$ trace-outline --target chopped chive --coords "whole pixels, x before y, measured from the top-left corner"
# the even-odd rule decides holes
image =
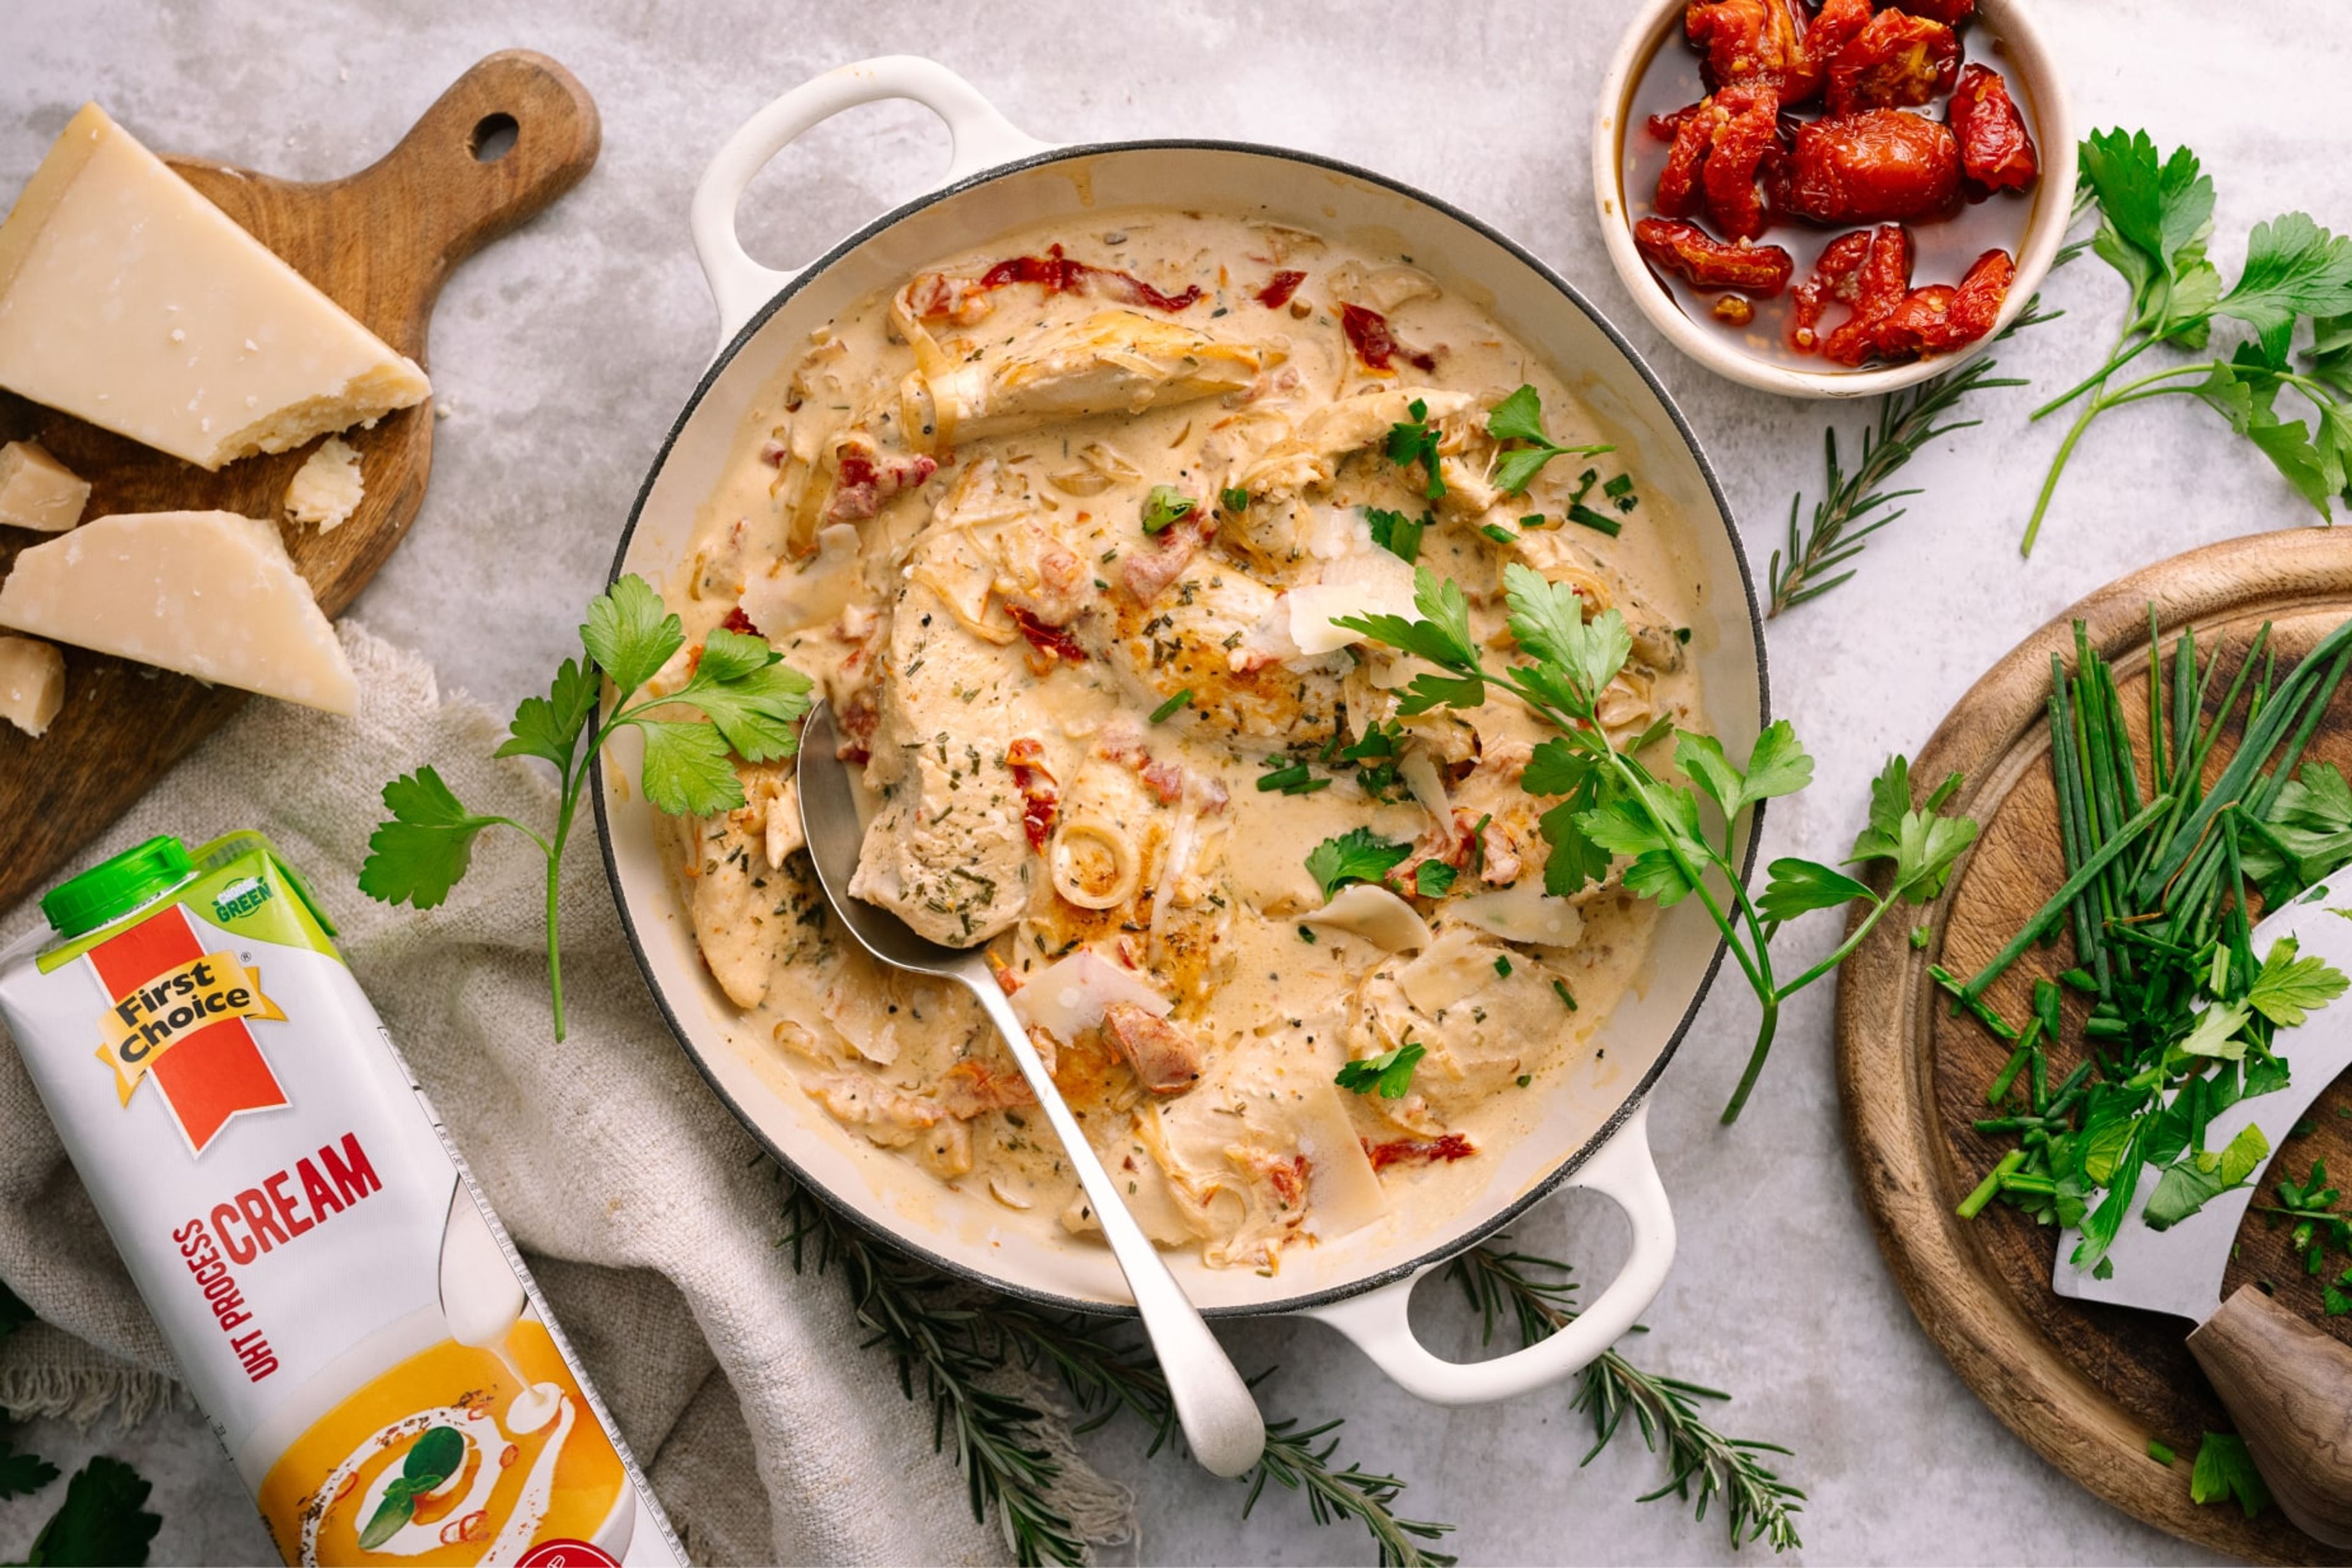
[[[1498,976],[1507,978],[1512,973],[1512,965],[1507,955],[1498,954],[1495,960],[1493,967]]]
[[[1541,512],[1520,517],[1517,521],[1521,530],[1543,528],[1549,526],[1548,521]]]
[[[1528,1087],[1532,1080],[1532,1074],[1520,1074],[1516,1080],[1517,1086],[1523,1089]]]
[[[2021,1148],[2009,1151],[1980,1183],[1957,1207],[1958,1217],[1974,1219],[2000,1189],[2006,1178],[2014,1174],[2024,1162],[2025,1154]]]
[[[1307,764],[1301,763],[1272,769],[1262,774],[1256,782],[1256,787],[1261,792],[1273,792],[1306,783],[1312,775]]]
[[[1551,982],[1551,987],[1571,1012],[1578,1011],[1578,1004],[1572,994],[1563,981],[1556,977]]]
[[[1622,534],[1622,522],[1577,501],[1568,508],[1567,516],[1572,521],[1612,537]]]
[[[1149,723],[1158,725],[1171,718],[1190,703],[1193,694],[1192,689],[1187,688],[1179,690],[1153,710],[1149,717]]]
[[[1517,542],[1517,535],[1499,523],[1482,524],[1480,531],[1491,540],[1501,544],[1507,545]]]
[[[1298,937],[1307,944],[1315,944],[1318,940],[1316,933],[1309,926],[1302,923],[1297,927]]]
[[[1622,473],[1608,479],[1602,486],[1603,494],[1612,500],[1623,498],[1633,490],[1634,482],[1630,473]]]
[[[1250,492],[1244,487],[1232,487],[1221,489],[1219,498],[1222,508],[1230,515],[1237,516],[1245,511],[1250,500]]]
[[[2147,1440],[2146,1450],[2149,1458],[2161,1466],[2169,1467],[2175,1462],[2177,1456],[2175,1450],[2160,1440],[2152,1437]]]
[[[2077,895],[2122,854],[2137,837],[2147,829],[2170,804],[2170,796],[2160,795],[2126,824],[2064,884],[1993,960],[1961,989],[1964,1001],[1980,999],[1982,993],[2027,947],[2063,915]]]

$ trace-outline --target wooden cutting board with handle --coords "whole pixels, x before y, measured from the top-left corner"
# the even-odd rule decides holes
[[[2011,1144],[1973,1130],[2008,1052],[1971,1018],[1954,1018],[1926,973],[1932,963],[1965,977],[1979,970],[2063,881],[2045,722],[2052,652],[2074,665],[2073,620],[2085,620],[2092,643],[2111,659],[2137,753],[2146,756],[2148,605],[2155,604],[2168,655],[2179,627],[2194,625],[2200,658],[2223,660],[2208,700],[2216,707],[2262,624],[2271,621],[2280,675],[2352,612],[2352,531],[2302,530],[2226,542],[2168,560],[2091,595],[2027,640],[1977,682],[1917,756],[1911,776],[1923,792],[1955,768],[1967,775],[1952,808],[1978,818],[1983,832],[1942,896],[1917,919],[1887,920],[1850,959],[1842,976],[1836,1024],[1840,1084],[1853,1171],[1885,1258],[1920,1321],[1965,1381],[2011,1428],[2070,1477],[2137,1518],[2208,1548],[2262,1562],[2332,1563],[2345,1555],[2300,1531],[2273,1507],[2250,1521],[2235,1504],[2199,1505],[2189,1498],[2189,1467],[2203,1433],[2231,1430],[2230,1418],[2183,1342],[2188,1325],[2178,1318],[2058,1297],[2051,1287],[2056,1233],[1998,1202],[1971,1222],[1953,1211]],[[2315,1279],[2290,1244],[2290,1230],[2257,1213],[2284,1176],[2301,1181],[2318,1159],[2339,1186],[2352,1174],[2352,1074],[2326,1089],[2296,1133],[2282,1142],[2242,1225],[2220,1297],[2249,1282],[2270,1286],[2273,1300],[2318,1331],[2352,1344],[2352,1317],[2326,1318],[2321,1291],[2346,1266],[2339,1254]],[[2071,938],[2029,951],[1987,994],[2012,1021],[2030,1016],[2030,983],[2074,963]],[[2352,773],[2352,692],[2338,692],[2305,755]],[[2075,1066],[2084,999],[2068,991],[2064,1051],[2051,1058],[2053,1079]],[[2209,761],[2209,783],[2235,750],[2233,727]],[[2151,1437],[2178,1452],[2170,1468],[2149,1458]],[[1927,946],[1913,946],[1909,926],[1927,927]]]
[[[165,160],[212,201],[398,351],[432,371],[425,346],[435,299],[456,264],[550,205],[586,175],[600,150],[600,118],[589,94],[563,66],[533,51],[507,50],[485,58],[455,82],[383,159],[348,178],[299,184],[194,158]],[[247,693],[67,647],[67,701],[50,729],[36,741],[0,724],[0,909],[47,885],[76,851],[126,810],[176,762],[247,700]],[[316,445],[241,459],[214,473],[0,391],[0,440],[34,439],[94,487],[85,520],[116,512],[215,509],[280,520],[285,487]],[[388,557],[415,519],[427,483],[437,402],[448,390],[436,384],[434,398],[342,437],[360,453],[365,497],[350,520],[331,532],[286,524],[289,552],[329,616],[340,615]],[[0,570],[23,549],[55,536],[0,525]]]

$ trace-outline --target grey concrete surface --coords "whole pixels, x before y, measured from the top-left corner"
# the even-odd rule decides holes
[[[541,683],[603,573],[644,469],[709,352],[714,318],[686,241],[687,194],[705,160],[742,116],[815,71],[873,53],[923,51],[962,71],[1024,128],[1053,139],[1195,134],[1287,143],[1349,159],[1419,184],[1498,224],[1561,269],[1620,322],[1680,400],[1725,478],[1759,579],[1798,487],[1818,487],[1824,408],[1739,390],[1678,357],[1638,318],[1601,252],[1586,176],[1591,98],[1629,3],[1066,5],[706,0],[480,0],[462,5],[324,0],[239,3],[10,0],[0,7],[0,192],[14,192],[76,103],[94,96],[151,143],[305,178],[349,172],[386,148],[450,79],[491,48],[527,44],[569,63],[603,106],[604,157],[582,189],[453,278],[436,320],[430,368],[451,413],[416,531],[357,606],[374,629],[429,652],[447,682],[502,706]],[[1924,1337],[1879,1262],[1840,1145],[1825,985],[1790,1007],[1771,1068],[1738,1127],[1715,1125],[1755,1021],[1751,999],[1723,984],[1659,1094],[1653,1133],[1682,1228],[1680,1260],[1634,1351],[1645,1364],[1737,1393],[1721,1424],[1794,1448],[1785,1469],[1810,1491],[1805,1556],[1817,1562],[2181,1562],[2196,1554],[2098,1503],[2040,1460],[1972,1398]],[[2115,576],[2202,542],[2311,522],[2306,508],[2202,407],[2162,404],[2115,415],[2082,449],[2036,557],[2021,563],[2014,545],[2057,430],[2026,425],[2026,393],[1988,398],[1983,426],[1945,439],[1906,476],[1927,490],[1870,549],[1856,582],[1770,626],[1774,701],[1821,760],[1816,787],[1772,814],[1766,851],[1836,858],[1858,824],[1865,778],[1890,750],[1914,750],[1985,666],[2064,605]],[[1727,1561],[1722,1534],[1670,1500],[1636,1506],[1656,1468],[1631,1441],[1580,1469],[1586,1432],[1563,1393],[1459,1413],[1419,1406],[1320,1329],[1276,1322],[1226,1331],[1244,1365],[1282,1364],[1265,1396],[1274,1415],[1348,1416],[1343,1453],[1409,1479],[1408,1510],[1454,1522],[1468,1562]],[[2352,224],[2341,89],[2352,55],[2327,0],[2214,8],[2177,0],[2041,3],[2084,126],[2127,123],[2197,147],[2220,185],[2218,260],[2233,273],[2251,222],[2297,205]],[[945,158],[943,132],[918,110],[862,109],[789,151],[756,184],[743,223],[754,253],[788,264],[921,186]],[[1244,1522],[1236,1491],[1111,1429],[1091,1450],[1138,1490],[1148,1562],[1370,1562],[1369,1542],[1347,1527],[1315,1529],[1299,1500],[1274,1489]],[[128,1433],[34,1427],[29,1443],[67,1460],[102,1447],[131,1458],[158,1482],[161,1563],[235,1563],[267,1552],[231,1475],[192,1415]],[[2113,275],[2085,260],[2046,290],[2070,314],[2001,356],[2045,390],[2070,383],[2105,349],[2122,298]],[[1606,1272],[1618,1222],[1601,1204],[1544,1214],[1526,1236]],[[0,1557],[24,1549],[34,1509],[0,1504]],[[1819,923],[1786,933],[1784,958],[1809,961],[1832,937]],[[897,1397],[879,1363],[875,1397]]]

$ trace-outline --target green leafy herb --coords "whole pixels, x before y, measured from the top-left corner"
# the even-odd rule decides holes
[[[1433,859],[1423,861],[1414,868],[1415,891],[1422,897],[1433,899],[1441,898],[1451,889],[1458,875],[1455,868],[1442,861]]]
[[[144,1563],[162,1519],[144,1508],[152,1488],[128,1465],[109,1456],[93,1457],[68,1482],[64,1499],[32,1542],[25,1560],[27,1568],[81,1568]]]
[[[1229,515],[1238,517],[1246,510],[1250,501],[1250,493],[1244,487],[1230,487],[1221,490],[1219,496],[1220,503],[1223,510]]]
[[[383,1545],[412,1520],[416,1502],[445,1483],[465,1461],[464,1436],[454,1427],[435,1425],[421,1434],[405,1457],[401,1473],[389,1480],[379,1504],[358,1533],[361,1549],[372,1552]]]
[[[2142,1221],[2163,1230],[2251,1180],[2273,1144],[2261,1127],[2248,1124],[2222,1148],[2206,1147],[2207,1128],[2223,1109],[2285,1086],[2289,1068],[2273,1049],[2274,1036],[2343,995],[2352,981],[2284,937],[2258,957],[2252,943],[2256,877],[2273,904],[2303,892],[2300,854],[2280,843],[2280,812],[2327,815],[2314,804],[2342,786],[2340,775],[2311,769],[2296,789],[2295,765],[2352,661],[2352,620],[2332,630],[2284,675],[2267,654],[2269,627],[2257,633],[2218,702],[2210,700],[2221,659],[2200,655],[2193,631],[2181,632],[2165,658],[2151,611],[2150,641],[2158,647],[2146,693],[2144,767],[2112,669],[2077,623],[2074,672],[2053,657],[2049,721],[2059,844],[2069,874],[2063,887],[1985,969],[1965,984],[1931,967],[1936,981],[2012,1048],[1987,1099],[2002,1113],[1977,1123],[1978,1130],[2018,1138],[1959,1209],[1973,1217],[1996,1196],[2042,1221],[2078,1228],[2074,1267],[2113,1272],[2109,1255],[2145,1171],[2158,1173]],[[2089,999],[2081,1060],[2054,1086],[2049,1079],[2063,1021],[2056,983],[2036,981],[2034,1020],[2021,1032],[1989,1005],[1986,988],[2041,935],[2053,939],[2071,928],[2076,963],[2059,978]],[[2298,1211],[2305,1192],[2288,1183],[2273,1220],[2313,1224],[2296,1240],[2326,1249],[2328,1221]],[[2230,732],[2243,736],[2224,764],[2212,752]]]
[[[1425,1047],[1416,1042],[1408,1042],[1373,1057],[1347,1063],[1339,1069],[1334,1080],[1339,1087],[1361,1095],[1376,1089],[1382,1099],[1401,1100],[1409,1092],[1415,1066],[1425,1054]]]
[[[1493,473],[1493,482],[1505,496],[1523,493],[1548,462],[1560,456],[1595,456],[1615,449],[1607,444],[1570,447],[1554,444],[1544,428],[1539,395],[1532,384],[1522,384],[1493,407],[1486,423],[1489,435],[1505,447]]]
[[[2124,278],[2131,296],[2116,344],[2100,368],[2034,413],[2038,419],[2080,399],[2083,405],[2053,459],[2021,543],[2029,555],[2067,463],[2089,425],[2109,410],[2164,396],[2191,396],[2204,402],[2256,447],[2326,521],[2347,489],[2347,468],[2352,468],[2352,384],[2344,321],[2352,316],[2352,237],[2335,236],[2298,211],[2253,226],[2240,276],[2227,289],[2206,253],[2215,203],[2214,185],[2185,146],[2162,158],[2147,132],[2094,132],[2082,143],[2080,166],[2102,217],[2090,248]],[[2162,343],[2201,353],[2222,320],[2235,321],[2252,332],[2225,357],[2198,358],[2111,385],[2116,374],[2147,351]],[[2312,408],[2312,425],[2280,415],[2276,398],[2290,389]],[[2294,342],[2306,335],[2303,369],[2295,368]]]
[[[1325,839],[1307,855],[1305,865],[1328,899],[1342,886],[1354,882],[1380,883],[1390,870],[1408,858],[1412,849],[1409,844],[1382,838],[1367,826],[1357,826],[1346,834]]]
[[[2298,1183],[2284,1175],[2276,1185],[2277,1205],[2253,1205],[2273,1225],[2291,1224],[2290,1243],[2304,1262],[2306,1274],[2315,1279],[2322,1274],[2331,1253],[2338,1257],[2352,1255],[2352,1222],[2337,1210],[2340,1193],[2329,1182],[2324,1160],[2315,1160],[2304,1181]],[[2341,1293],[2330,1286],[2326,1292],[2328,1315],[2344,1315],[2336,1300]]]
[[[1469,627],[1467,601],[1458,584],[1417,569],[1414,618],[1388,614],[1339,618],[1336,624],[1431,663],[1399,695],[1401,714],[1481,705],[1493,690],[1517,700],[1557,731],[1537,745],[1520,781],[1526,793],[1554,801],[1538,821],[1549,852],[1543,873],[1548,894],[1570,896],[1622,860],[1625,889],[1666,907],[1696,897],[1763,1004],[1762,1022],[1746,1070],[1723,1115],[1735,1121],[1769,1055],[1781,1001],[1832,971],[1893,906],[1931,899],[1976,833],[1973,823],[1939,816],[1958,781],[1948,780],[1921,809],[1911,805],[1907,764],[1896,758],[1874,789],[1872,816],[1848,863],[1894,862],[1894,876],[1884,896],[1832,868],[1794,859],[1775,862],[1763,900],[1753,899],[1738,876],[1738,830],[1756,803],[1804,788],[1812,767],[1786,721],[1768,727],[1744,763],[1735,763],[1715,738],[1676,731],[1675,761],[1689,784],[1661,777],[1639,758],[1650,736],[1621,745],[1599,720],[1600,699],[1632,658],[1632,637],[1614,608],[1591,617],[1574,589],[1514,562],[1503,568],[1508,629],[1522,661],[1490,667]],[[1792,915],[1858,900],[1868,907],[1850,934],[1832,953],[1790,982],[1775,978],[1769,939]],[[1703,826],[1702,797],[1718,809],[1720,831]]]
[[[831,1208],[787,1184],[783,1193],[793,1267],[840,1273],[868,1349],[894,1361],[901,1394],[932,1407],[936,1447],[950,1447],[966,1476],[973,1517],[984,1521],[992,1508],[1017,1563],[1082,1563],[1087,1545],[1057,1489],[1063,1468],[1047,1442],[1043,1412],[1002,1391],[1003,1371],[1010,1365],[1058,1379],[1090,1430],[1127,1411],[1151,1434],[1147,1454],[1176,1454],[1177,1417],[1165,1379],[1151,1353],[1114,1325],[1061,1316],[977,1291],[873,1242]],[[1396,1477],[1335,1463],[1337,1419],[1308,1426],[1287,1419],[1268,1422],[1265,1453],[1246,1479],[1241,1510],[1246,1518],[1271,1483],[1304,1497],[1318,1525],[1352,1520],[1368,1531],[1382,1564],[1401,1568],[1448,1568],[1454,1559],[1423,1548],[1452,1531],[1452,1525],[1400,1517],[1392,1507],[1406,1488]]]
[[[1154,535],[1160,533],[1196,510],[1198,503],[1171,486],[1163,484],[1155,486],[1149,491],[1141,510],[1141,526],[1145,533]]]
[[[1797,1520],[1806,1495],[1769,1468],[1765,1457],[1790,1453],[1778,1444],[1723,1436],[1700,1416],[1699,1401],[1729,1399],[1719,1390],[1641,1371],[1613,1349],[1586,1366],[1573,1407],[1593,1422],[1594,1443],[1580,1463],[1588,1465],[1612,1441],[1631,1414],[1647,1448],[1662,1455],[1667,1480],[1639,1500],[1649,1501],[1670,1496],[1693,1508],[1700,1523],[1717,1500],[1730,1546],[1762,1540],[1777,1552],[1801,1548]],[[1566,1265],[1510,1250],[1507,1236],[1475,1247],[1453,1261],[1446,1270],[1481,1317],[1483,1338],[1490,1343],[1496,1321],[1512,1321],[1523,1345],[1537,1343],[1574,1321],[1573,1288]]]
[[[1981,356],[1964,366],[1882,398],[1874,426],[1864,426],[1860,458],[1851,474],[1842,467],[1834,426],[1824,429],[1825,470],[1822,492],[1801,538],[1797,525],[1802,493],[1792,497],[1784,551],[1775,550],[1769,563],[1768,619],[1827,593],[1853,578],[1866,539],[1906,514],[1894,503],[1920,493],[1916,489],[1887,489],[1885,486],[1918,452],[1943,437],[1979,425],[1980,420],[1951,418],[1967,399],[1979,392],[2026,384],[2022,377],[1995,377],[1996,363]],[[2037,295],[1995,342],[2064,313],[2041,311]]]
[[[2206,1432],[2194,1461],[2190,1485],[2191,1500],[2200,1504],[2238,1502],[2247,1519],[2252,1519],[2272,1503],[2272,1497],[2241,1436]]]
[[[16,1452],[10,1437],[0,1433],[0,1500],[27,1495],[47,1486],[61,1474],[56,1466],[33,1454]]]
[[[559,802],[551,837],[509,817],[474,813],[464,806],[430,764],[387,784],[382,795],[391,817],[374,829],[358,886],[371,897],[423,910],[439,905],[467,871],[475,840],[492,826],[514,828],[536,844],[546,858],[546,948],[555,1038],[565,1036],[558,929],[560,865],[590,771],[588,761],[625,727],[638,731],[645,747],[640,785],[649,802],[668,814],[707,816],[740,808],[746,800],[730,752],[756,763],[793,753],[812,684],[760,637],[716,627],[709,633],[692,675],[674,690],[630,701],[685,645],[683,626],[646,580],[632,574],[591,602],[581,632],[584,658],[565,658],[546,694],[521,701],[496,757],[535,756],[556,768]],[[599,673],[616,688],[613,709],[598,719]],[[698,720],[674,716],[686,710],[699,710]]]
[[[1360,509],[1375,544],[1409,563],[1417,561],[1424,531],[1434,522],[1433,515],[1427,513],[1417,519],[1394,510],[1367,507]]]
[[[1429,419],[1425,400],[1415,398],[1408,405],[1409,420],[1392,424],[1383,449],[1391,463],[1404,468],[1418,461],[1423,467],[1425,478],[1424,497],[1433,500],[1444,498],[1447,489],[1442,476],[1438,430]]]
[[[1193,695],[1192,689],[1186,688],[1180,690],[1152,710],[1149,717],[1149,722],[1153,725],[1163,723],[1173,717],[1192,701]]]
[[[1405,791],[1399,771],[1404,737],[1401,721],[1392,719],[1368,723],[1361,737],[1347,746],[1334,749],[1331,760],[1334,765],[1356,764],[1355,782],[1367,796],[1377,801],[1393,798]]]

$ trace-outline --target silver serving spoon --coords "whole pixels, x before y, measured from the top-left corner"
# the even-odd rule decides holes
[[[812,861],[834,914],[874,959],[891,967],[961,983],[972,992],[996,1026],[1064,1147],[1122,1269],[1165,1379],[1183,1433],[1198,1463],[1220,1477],[1241,1476],[1258,1461],[1265,1445],[1265,1424],[1249,1388],[1128,1209],[1052,1079],[980,948],[956,949],[922,939],[887,910],[848,895],[863,837],[856,780],[838,756],[837,731],[827,705],[819,702],[809,714],[801,742],[798,774],[801,817]]]

